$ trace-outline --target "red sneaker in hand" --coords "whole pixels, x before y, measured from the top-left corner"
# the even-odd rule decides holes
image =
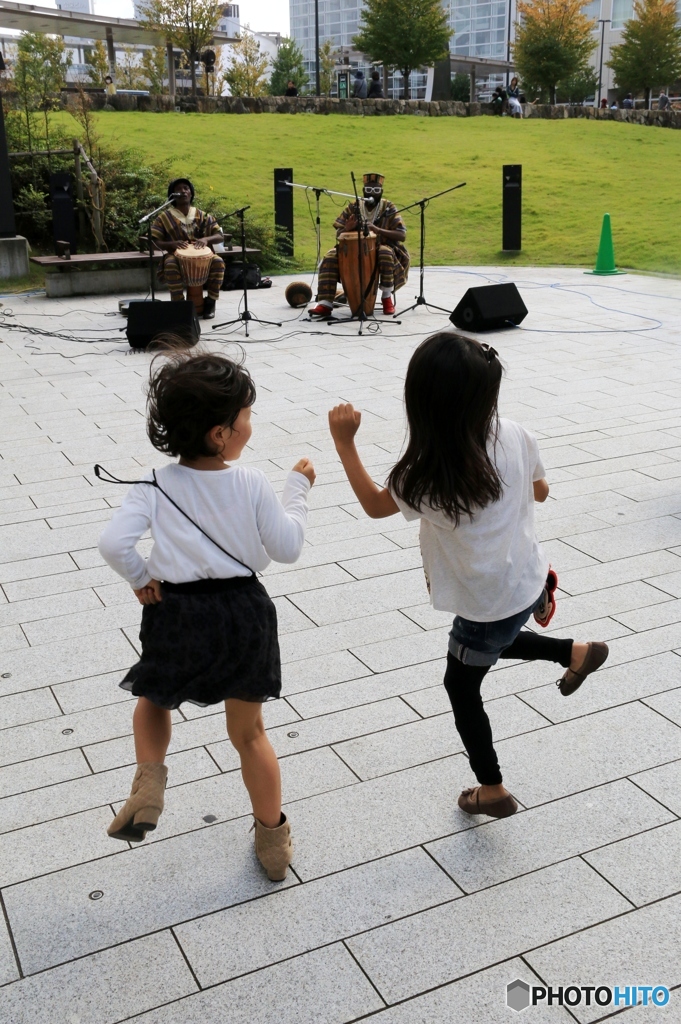
[[[325,319],[330,317],[333,309],[321,303],[312,308],[309,312],[309,315]]]
[[[393,315],[395,312],[395,305],[392,296],[388,296],[383,298],[382,299],[382,305],[383,313],[387,315]]]

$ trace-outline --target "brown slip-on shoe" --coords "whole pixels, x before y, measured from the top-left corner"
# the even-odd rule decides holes
[[[480,786],[463,790],[458,800],[458,805],[462,810],[471,815],[484,814],[496,818],[503,818],[513,815],[518,809],[517,803],[511,794],[494,801],[480,801]]]
[[[587,653],[582,664],[578,670],[567,669],[563,676],[557,681],[557,685],[562,695],[567,696],[573,694],[590,674],[602,666],[609,656],[609,648],[605,642],[590,642],[587,646]]]

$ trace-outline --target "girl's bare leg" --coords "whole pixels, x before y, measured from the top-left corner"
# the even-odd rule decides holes
[[[133,727],[135,744],[136,758],[138,764],[153,762],[163,764],[171,737],[171,713],[166,709],[159,707],[144,697],[139,697],[133,716]]]
[[[276,755],[266,734],[262,716],[262,704],[230,699],[225,701],[228,736],[240,756],[242,776],[251,800],[254,816],[267,828],[278,828],[281,820],[281,777]]]

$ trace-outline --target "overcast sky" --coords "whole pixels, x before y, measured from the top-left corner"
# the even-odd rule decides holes
[[[241,24],[249,24],[254,31],[278,31],[288,36],[289,28],[289,13],[288,0],[237,0],[240,6]],[[109,15],[116,17],[133,17],[133,11],[132,0],[95,0],[95,14]],[[55,7],[56,3],[49,0],[36,0],[40,5]]]

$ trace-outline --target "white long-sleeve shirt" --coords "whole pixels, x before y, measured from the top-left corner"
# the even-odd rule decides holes
[[[99,552],[112,568],[137,590],[146,585],[151,579],[179,583],[208,578],[225,578],[250,575],[245,566],[261,572],[273,560],[285,563],[295,562],[302,552],[307,518],[307,494],[311,486],[306,476],[292,471],[286,480],[281,501],[263,472],[255,468],[236,466],[217,471],[199,471],[175,463],[156,471],[158,483],[183,511],[235,558],[226,555],[191,523],[153,486],[142,484],[133,485],[99,539]],[[136,543],[149,528],[153,541],[153,546],[146,562],[136,549]],[[153,479],[150,472],[143,479]]]

